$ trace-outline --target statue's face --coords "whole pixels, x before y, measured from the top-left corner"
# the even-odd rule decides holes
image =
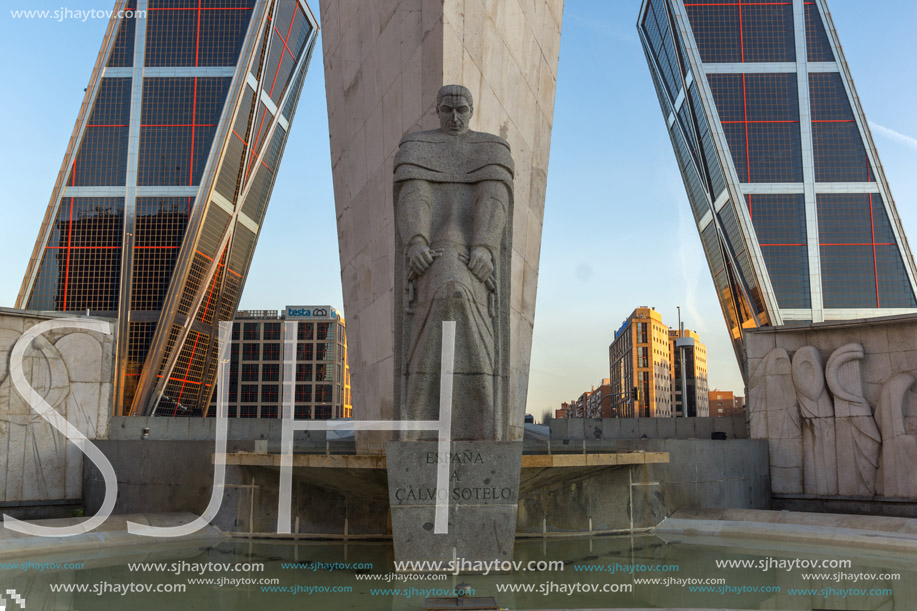
[[[437,110],[440,120],[442,131],[454,135],[461,135],[468,131],[469,127],[469,123],[473,112],[471,106],[463,96],[449,95],[443,97]]]

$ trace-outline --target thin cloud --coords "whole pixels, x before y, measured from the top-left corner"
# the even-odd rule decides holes
[[[871,121],[868,122],[871,129],[891,139],[912,149],[917,150],[917,139],[906,135]]]

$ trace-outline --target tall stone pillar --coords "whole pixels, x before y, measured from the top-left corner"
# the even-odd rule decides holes
[[[470,129],[499,134],[510,143],[516,165],[512,263],[510,389],[511,438],[521,441],[527,389],[563,5],[563,0],[320,0],[322,42],[345,315],[347,320],[354,414],[357,419],[393,419],[393,344],[394,228],[392,216],[392,162],[400,140],[405,133],[436,128],[440,125],[434,108],[437,89],[448,83],[462,84],[473,93],[475,110]],[[358,450],[362,453],[382,453],[387,433],[359,433]]]

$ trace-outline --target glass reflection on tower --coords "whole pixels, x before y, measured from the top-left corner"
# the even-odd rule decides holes
[[[207,412],[216,371],[217,324],[233,319],[318,32],[317,22],[304,0],[120,0],[116,3],[17,302],[17,307],[39,310],[70,311],[118,318],[114,413],[150,414],[165,403],[171,412]]]
[[[743,329],[761,326],[853,319],[917,311],[915,296],[915,266],[825,0],[643,0],[638,22],[640,37],[723,312],[741,364]]]

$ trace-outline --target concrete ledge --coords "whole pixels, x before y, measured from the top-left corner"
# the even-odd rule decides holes
[[[917,519],[917,499],[907,499],[883,497],[878,496],[866,498],[862,497],[821,497],[809,495],[773,494],[771,509],[795,512],[833,513],[842,514],[856,514],[874,516],[884,516],[913,519]]]
[[[659,524],[653,532],[658,535],[672,534],[707,537],[712,536],[802,543],[849,547],[853,545],[865,549],[910,553],[917,552],[917,520],[891,517],[753,510],[709,509],[679,511]]]
[[[373,455],[336,455],[314,454],[294,454],[292,464],[293,468],[304,467],[313,467],[351,469],[386,469],[385,456]],[[226,459],[227,465],[274,467],[281,467],[281,454],[261,454],[246,452],[228,453]]]
[[[127,521],[159,527],[178,526],[192,521],[198,517],[189,513],[169,513],[167,514],[141,514],[112,516],[96,530],[84,534],[67,537],[37,537],[23,534],[9,530],[0,526],[0,557],[6,559],[33,556],[51,553],[71,556],[77,553],[90,554],[104,550],[106,554],[120,549],[135,548],[139,545],[146,546],[168,543],[175,545],[185,545],[192,544],[209,545],[220,543],[226,536],[213,526],[208,526],[190,536],[165,539],[136,536],[127,532]],[[34,524],[49,527],[70,526],[84,522],[88,518],[66,518],[64,519],[36,520]]]
[[[654,439],[693,439],[710,440],[713,432],[724,432],[728,439],[745,439],[749,437],[745,414],[714,417],[668,418],[607,418],[603,419],[559,418],[551,420],[549,427],[551,441],[586,442],[613,442],[617,440]]]
[[[522,468],[605,466],[651,464],[668,463],[670,459],[668,452],[654,452],[634,451],[632,452],[589,454],[531,454],[522,456]],[[294,468],[309,467],[351,469],[386,469],[386,456],[370,455],[340,455],[294,454],[292,464]],[[245,452],[227,454],[226,460],[227,465],[281,467],[281,454],[260,454]]]

